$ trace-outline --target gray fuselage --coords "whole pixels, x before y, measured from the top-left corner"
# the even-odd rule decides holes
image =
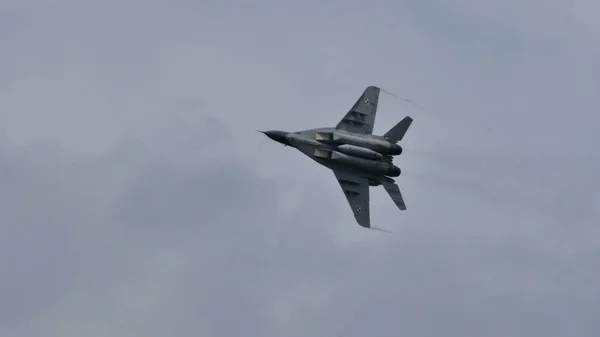
[[[351,133],[333,128],[316,128],[289,133],[281,132],[279,142],[295,148],[318,163],[331,169],[343,168],[356,170],[361,175],[369,178],[372,185],[379,185],[379,180],[392,181],[389,177],[400,176],[401,170],[393,164],[391,155],[401,154],[402,150],[399,146],[388,141],[383,137],[370,134],[364,134]]]

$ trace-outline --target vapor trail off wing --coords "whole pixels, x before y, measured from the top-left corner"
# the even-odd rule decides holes
[[[363,227],[370,228],[370,212],[369,203],[370,199],[369,194],[369,183],[367,179],[357,175],[348,171],[338,169],[333,171],[343,191],[352,210],[354,216],[358,224]]]
[[[361,96],[347,113],[336,126],[336,129],[345,130],[350,132],[368,134],[372,134],[377,110],[380,88],[374,86],[370,86],[366,88]]]

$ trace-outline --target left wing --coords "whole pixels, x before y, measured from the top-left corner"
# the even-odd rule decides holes
[[[370,86],[366,88],[361,96],[347,113],[340,121],[335,128],[355,133],[372,134],[377,110],[380,88],[374,86]]]
[[[359,225],[366,228],[370,228],[370,212],[369,203],[370,199],[369,194],[369,184],[368,179],[342,169],[332,169],[343,191],[352,210],[354,217]]]

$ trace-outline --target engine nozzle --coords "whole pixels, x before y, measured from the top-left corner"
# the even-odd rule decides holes
[[[403,148],[400,145],[396,144],[392,144],[390,148],[389,154],[393,156],[398,155],[399,155],[403,152]]]
[[[400,176],[401,172],[401,169],[398,167],[392,164],[389,170],[388,176],[392,177],[396,177]]]

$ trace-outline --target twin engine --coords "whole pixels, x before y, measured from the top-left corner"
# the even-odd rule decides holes
[[[344,144],[337,147],[340,152],[353,156],[355,156],[375,160],[379,160],[383,159],[383,155],[377,152],[370,149],[358,146],[348,144]]]
[[[372,150],[382,155],[388,155],[393,156],[402,154],[402,147],[397,144],[381,139],[363,137],[351,134],[341,133],[332,133],[332,141],[343,144],[362,148]]]
[[[359,156],[343,153],[342,149],[347,152],[359,153],[363,155],[374,155],[371,153],[365,151],[370,151],[372,150],[349,147],[343,145],[338,147],[338,151],[326,149],[315,149],[314,155],[317,157],[324,158],[342,164],[356,167],[378,174],[380,174],[392,177],[397,177],[401,174],[401,170],[390,161],[369,159]]]
[[[328,133],[316,133],[316,139],[317,141],[333,145],[339,144],[334,149],[315,149],[315,156],[329,159],[333,161],[348,165],[359,167],[365,170],[384,175],[394,177],[401,175],[401,170],[396,166],[392,164],[392,156],[402,154],[402,148],[398,145],[382,139],[369,138],[351,134],[334,132]]]

